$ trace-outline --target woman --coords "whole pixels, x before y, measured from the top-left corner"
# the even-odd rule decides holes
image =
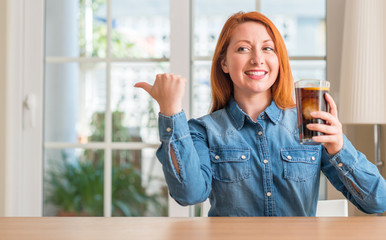
[[[326,120],[329,124],[309,124],[308,129],[323,132],[325,136],[317,136],[312,139],[323,144],[309,146],[299,145],[296,111],[292,97],[293,83],[288,57],[284,42],[279,32],[270,20],[258,12],[236,13],[230,17],[222,29],[213,58],[211,75],[212,101],[211,114],[187,122],[182,107],[182,100],[186,82],[182,76],[171,74],[158,74],[153,86],[142,82],[135,85],[146,90],[160,104],[159,127],[161,145],[156,154],[162,165],[171,196],[181,205],[190,205],[205,201],[209,197],[211,204],[209,216],[314,216],[318,199],[320,172],[324,173],[332,184],[348,199],[361,210],[367,213],[384,212],[386,208],[386,184],[376,167],[367,160],[364,155],[357,151],[343,134],[341,124],[337,117],[337,108],[331,96],[327,94],[326,99],[330,107],[330,112],[314,112],[312,116]]]

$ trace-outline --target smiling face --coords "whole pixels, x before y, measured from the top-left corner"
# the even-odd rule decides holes
[[[237,99],[248,97],[253,97],[259,95],[267,98],[271,98],[271,87],[275,82],[278,76],[279,68],[279,61],[275,51],[274,43],[267,31],[265,26],[257,22],[250,21],[241,24],[234,29],[227,51],[225,59],[221,63],[222,69],[225,73],[229,73],[234,86],[234,97]]]

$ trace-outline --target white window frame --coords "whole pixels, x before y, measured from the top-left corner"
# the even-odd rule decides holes
[[[44,20],[45,0],[7,0],[7,99],[6,118],[7,128],[6,135],[7,139],[5,197],[5,216],[42,216],[43,208],[43,130],[43,90],[44,68]],[[191,58],[192,11],[192,0],[170,0],[171,28],[171,42],[170,67],[171,71],[181,74],[191,81],[191,62],[196,59]],[[193,216],[192,208],[179,206],[170,197],[169,202],[169,216]],[[26,97],[31,94],[35,97],[36,106],[33,115],[23,104]],[[111,187],[105,191],[105,202],[104,215],[110,217]],[[188,116],[190,115],[190,86],[188,86],[183,102],[183,106]],[[105,186],[111,185],[111,163],[107,162],[105,174]],[[319,57],[297,57],[290,60],[319,60]],[[327,29],[333,31],[334,23],[332,19]],[[328,55],[331,59],[339,57],[339,53],[334,56]],[[260,5],[260,0],[256,0],[257,10]],[[325,0],[330,3],[334,1]]]
[[[7,68],[7,109],[6,120],[7,128],[6,133],[7,139],[5,199],[5,216],[41,216],[43,200],[42,195],[42,145],[43,77],[44,27],[44,0],[7,0]],[[30,111],[23,106],[24,100],[28,94],[36,106]],[[29,102],[31,108],[33,103]]]
[[[170,15],[171,29],[170,44],[171,48],[170,57],[170,71],[186,77],[188,82],[191,82],[191,32],[191,0],[187,0],[183,1],[179,0],[170,0]],[[179,205],[169,196],[168,206],[169,216],[172,217],[182,217],[193,216],[194,207],[183,207]],[[191,107],[190,100],[190,88],[191,84],[187,84],[183,100],[183,108],[189,120]]]

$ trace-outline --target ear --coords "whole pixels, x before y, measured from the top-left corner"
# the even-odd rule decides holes
[[[226,60],[225,58],[221,60],[221,66],[224,73],[229,73],[229,71]]]

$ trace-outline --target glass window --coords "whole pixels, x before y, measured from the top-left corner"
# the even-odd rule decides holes
[[[290,62],[292,73],[295,82],[296,81],[302,79],[308,78],[326,80],[326,61],[324,60],[316,60],[312,61],[300,60],[296,61],[292,60]]]
[[[145,91],[133,87],[136,82],[142,81],[153,83],[156,73],[169,71],[170,40],[170,0],[51,0],[46,2],[46,46],[45,84],[44,165],[44,215],[115,216],[166,216],[168,211],[168,195],[160,164],[155,157],[155,151],[159,142],[157,125],[158,105]]]
[[[193,20],[194,22],[193,52],[193,56],[197,57],[208,56],[212,56],[215,48],[218,37],[221,31],[223,25],[228,18],[233,14],[239,11],[252,11],[256,9],[256,4],[255,0],[240,0],[236,1],[232,0],[213,0],[209,1],[205,0],[194,0]]]
[[[106,109],[106,64],[102,63],[85,63],[72,62],[68,63],[46,63],[45,93],[45,141],[54,142],[78,142],[82,143],[93,142],[104,142],[104,124],[100,121],[104,121],[104,113]]]
[[[167,205],[168,193],[167,186],[164,179],[161,165],[155,156],[155,149],[146,148],[141,150],[114,150],[112,153],[112,203],[111,216],[167,216],[168,212]]]
[[[281,33],[285,41],[288,52],[290,56],[326,56],[326,30],[325,28],[326,4],[325,0],[292,0],[288,1],[282,0],[260,0],[261,4],[260,11],[270,18]]]
[[[112,45],[112,56],[117,57],[146,58],[168,58],[170,55],[170,37],[169,0],[112,0],[112,37],[111,41]]]
[[[103,196],[104,186],[104,151],[100,149],[96,150],[86,149],[46,149],[44,159],[44,197],[43,216],[103,216],[103,208],[104,200]]]
[[[192,70],[193,70],[192,76],[194,80],[192,88],[192,101],[193,109],[192,116],[197,117],[201,116],[209,112],[210,108],[211,100],[210,74],[211,66],[211,61],[194,61]]]
[[[113,129],[112,130],[112,142],[128,142],[126,141],[153,143],[159,143],[158,130],[158,117],[159,107],[156,101],[150,97],[148,93],[142,90],[132,88],[136,82],[147,82],[151,84],[157,73],[170,71],[168,62],[160,62],[158,63],[113,63],[111,70],[112,77],[111,90],[111,102]]]
[[[46,49],[46,56],[67,57],[106,57],[106,37],[107,32],[106,17],[106,0],[70,0],[66,1],[60,0],[51,0],[46,2],[46,39],[45,43]]]

